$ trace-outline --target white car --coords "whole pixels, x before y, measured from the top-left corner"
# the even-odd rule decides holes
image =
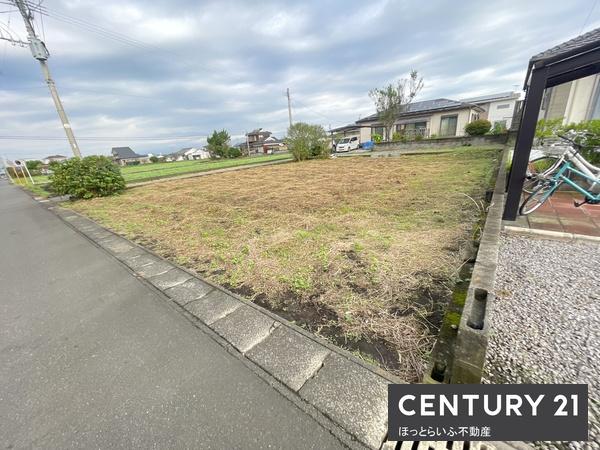
[[[359,139],[358,137],[354,136],[355,137],[350,137],[341,139],[337,144],[336,147],[336,152],[347,152],[349,151],[358,149],[360,144]]]

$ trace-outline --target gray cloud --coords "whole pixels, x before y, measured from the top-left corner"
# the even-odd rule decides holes
[[[454,98],[520,88],[529,56],[578,34],[592,6],[589,1],[577,0],[560,4],[545,1],[457,2],[378,1],[368,2],[334,0],[314,2],[172,1],[109,0],[97,3],[90,0],[48,0],[43,3],[52,17],[43,17],[45,40],[52,54],[49,62],[77,137],[107,137],[103,142],[80,141],[84,153],[108,153],[111,146],[130,145],[139,152],[169,152],[184,146],[204,144],[202,139],[176,140],[167,138],[184,135],[205,135],[215,129],[227,128],[233,136],[242,136],[245,131],[260,126],[282,135],[287,127],[285,88],[292,89],[294,119],[334,126],[345,124],[372,112],[369,90],[405,75],[413,67],[426,78],[421,99],[440,97]],[[0,136],[26,135],[64,137],[39,69],[27,49],[0,45]],[[54,153],[70,154],[65,141],[20,141],[0,140],[0,155],[11,157],[40,157]],[[10,16],[11,28],[24,38],[25,34],[20,19],[14,12]],[[105,30],[112,30],[137,41],[134,45],[126,45],[121,38],[109,39]],[[600,10],[591,15],[585,30],[600,26]],[[126,137],[166,137],[161,141],[130,140]],[[0,22],[7,24],[9,14],[1,13]],[[85,21],[82,27],[74,25],[73,17]],[[96,25],[103,28],[100,34],[91,31]],[[39,14],[35,20],[42,32]]]

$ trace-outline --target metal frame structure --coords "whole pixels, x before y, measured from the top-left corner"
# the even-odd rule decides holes
[[[504,220],[514,221],[517,217],[523,184],[525,179],[531,149],[533,142],[540,109],[545,89],[594,74],[600,73],[600,27],[534,56],[530,59],[524,86],[526,94],[522,109],[522,115],[516,141],[507,191],[507,198],[504,213]]]

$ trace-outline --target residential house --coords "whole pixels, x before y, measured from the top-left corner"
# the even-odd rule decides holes
[[[539,119],[557,119],[562,118],[564,124],[580,122],[600,118],[600,74],[595,74],[589,76],[548,88],[545,90],[540,109]]]
[[[69,159],[65,156],[61,155],[52,155],[46,157],[41,160],[42,164],[47,166],[48,165],[53,162],[63,162]]]
[[[270,136],[264,140],[262,145],[263,153],[267,154],[271,154],[280,151],[287,151],[288,148],[285,142],[273,136]]]
[[[252,154],[261,153],[265,152],[263,145],[267,139],[271,138],[272,132],[258,128],[246,134],[246,141],[237,145],[243,153]]]
[[[175,152],[170,154],[165,157],[165,161],[170,162],[174,161],[195,160],[206,159],[210,158],[210,153],[206,149],[191,147],[187,147]]]
[[[371,140],[371,127],[365,125],[363,126],[355,124],[350,124],[332,129],[329,132],[334,140],[336,140],[348,137],[359,137],[360,142],[365,142]]]
[[[113,158],[113,160],[122,166],[131,165],[145,164],[150,162],[150,155],[140,155],[136,153],[129,147],[113,147],[111,151]]]
[[[507,130],[511,128],[513,115],[514,115],[516,106],[521,95],[517,92],[505,92],[469,98],[460,100],[461,102],[473,104],[480,107],[485,111],[479,114],[479,119],[486,119],[491,122],[492,126],[500,126]]]
[[[481,107],[474,104],[442,98],[416,102],[405,105],[402,110],[397,113],[397,117],[391,133],[398,133],[410,137],[418,136],[427,137],[448,137],[465,135],[464,126],[477,119],[486,111]],[[360,127],[361,142],[372,139],[373,134],[379,134],[384,140],[388,140],[393,136],[387,136],[384,124],[379,120],[378,114],[374,114],[356,121],[356,125]]]

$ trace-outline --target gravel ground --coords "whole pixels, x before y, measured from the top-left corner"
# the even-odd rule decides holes
[[[485,382],[494,383],[584,383],[589,385],[589,442],[535,442],[536,447],[551,449],[600,449],[600,245],[593,243],[576,243],[555,241],[511,235],[502,235],[495,289],[497,299],[494,303],[491,315],[491,333],[487,357]]]

